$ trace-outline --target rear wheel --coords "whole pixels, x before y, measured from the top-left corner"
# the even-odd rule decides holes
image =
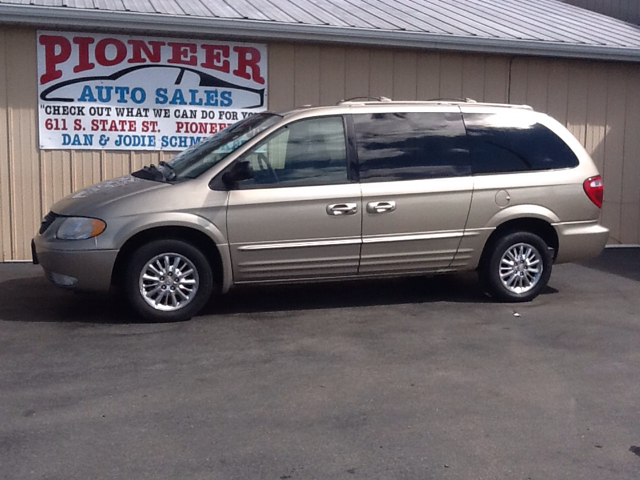
[[[484,291],[498,300],[510,302],[525,302],[534,299],[546,286],[550,278],[552,265],[552,256],[546,243],[538,236],[530,232],[511,232],[499,238],[486,248],[490,249],[485,254],[479,270],[480,281]]]
[[[148,320],[159,321],[178,321],[190,318],[201,310],[210,297],[213,289],[213,278],[211,266],[202,252],[191,244],[181,240],[166,239],[151,242],[140,247],[132,255],[125,272],[124,288],[128,301],[137,313]]]

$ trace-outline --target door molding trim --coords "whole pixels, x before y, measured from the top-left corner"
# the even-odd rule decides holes
[[[456,232],[448,232],[426,233],[400,235],[376,237],[371,237],[363,238],[363,243],[368,244],[409,241],[430,240],[436,239],[455,238],[471,236],[477,236],[479,232],[466,232],[458,231]]]
[[[280,243],[268,244],[246,245],[238,248],[239,251],[249,251],[270,250],[294,248],[319,247],[361,244],[363,240],[359,239],[322,240],[320,241],[296,242]]]

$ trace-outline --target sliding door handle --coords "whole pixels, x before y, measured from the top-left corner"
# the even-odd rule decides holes
[[[331,204],[327,206],[326,210],[328,215],[334,216],[349,215],[354,215],[357,211],[357,203],[340,203],[338,204]]]
[[[368,213],[375,214],[387,213],[395,211],[396,207],[395,201],[383,201],[379,202],[372,202],[368,203],[366,209]]]

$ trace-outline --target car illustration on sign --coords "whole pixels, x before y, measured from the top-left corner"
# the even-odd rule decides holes
[[[46,102],[79,102],[128,105],[133,106],[194,106],[242,109],[253,109],[265,106],[265,89],[256,89],[229,82],[212,75],[185,66],[143,65],[127,68],[106,76],[90,76],[63,81],[50,86],[41,92],[40,99]]]

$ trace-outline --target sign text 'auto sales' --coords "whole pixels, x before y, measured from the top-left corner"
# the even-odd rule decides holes
[[[181,150],[256,112],[265,111],[267,103],[267,53],[265,45],[133,36],[38,31],[38,79],[40,147],[46,149]]]

